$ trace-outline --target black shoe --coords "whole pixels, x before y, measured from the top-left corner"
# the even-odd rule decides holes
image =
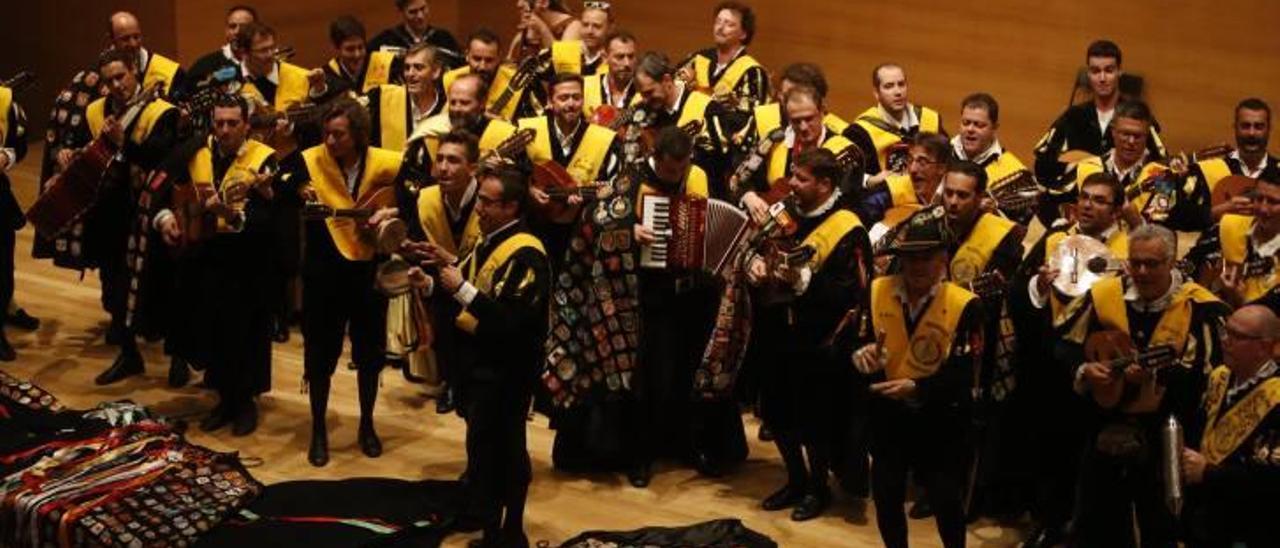
[[[15,361],[17,356],[15,350],[0,331],[0,361],[7,362]]]
[[[646,488],[650,483],[652,476],[652,463],[644,462],[635,465],[627,471],[627,477],[630,484],[636,488]]]
[[[777,511],[797,505],[804,498],[805,494],[802,488],[792,486],[791,484],[787,484],[782,488],[765,498],[762,503],[762,508],[767,511]]]
[[[762,422],[758,429],[757,436],[758,440],[762,442],[772,442],[775,438],[770,428]]]
[[[694,456],[694,467],[699,474],[708,477],[716,478],[720,477],[724,474],[722,466],[719,462],[704,451],[697,451]]]
[[[102,386],[112,384],[130,376],[143,374],[144,366],[141,355],[135,352],[123,352],[116,358],[111,367],[104,371],[95,378],[95,384]]]
[[[908,518],[917,520],[927,518],[934,515],[931,505],[927,499],[921,499],[916,501],[915,501],[908,513]]]
[[[364,455],[370,458],[377,458],[381,456],[382,452],[382,445],[372,425],[367,426],[369,427],[361,426],[358,433],[358,442]]]
[[[232,422],[232,435],[238,437],[246,436],[254,432],[258,425],[258,415],[256,406],[251,399],[249,402],[241,406],[240,410],[236,413]]]
[[[40,320],[30,315],[23,309],[19,308],[14,313],[7,316],[5,320],[6,323],[20,329],[31,331],[38,329],[40,325]]]
[[[329,459],[327,440],[327,433],[323,430],[317,431],[313,430],[310,447],[308,453],[308,460],[311,465],[315,467],[323,467],[328,463]]]
[[[808,494],[804,496],[792,511],[791,516],[791,521],[806,521],[818,517],[823,514],[830,501],[830,495],[826,493],[820,493],[816,494]]]
[[[121,345],[127,337],[131,336],[124,322],[113,319],[108,328],[105,335],[105,342],[109,345]]]
[[[211,411],[209,415],[200,422],[199,427],[203,432],[212,432],[222,428],[231,422],[231,418],[229,413],[221,403]]]
[[[170,362],[170,366],[168,376],[168,385],[172,388],[181,388],[188,384],[190,380],[190,373],[187,362],[178,356],[172,356]]]
[[[436,399],[436,410],[437,414],[448,414],[453,412],[456,408],[456,404],[452,388],[447,387]]]
[[[1022,548],[1051,548],[1060,544],[1065,540],[1065,536],[1061,528],[1057,527],[1052,527],[1036,526],[1028,536],[1026,541],[1022,544]]]
[[[501,534],[500,540],[502,548],[529,548],[529,542],[527,537],[523,531],[508,531],[504,530]]]

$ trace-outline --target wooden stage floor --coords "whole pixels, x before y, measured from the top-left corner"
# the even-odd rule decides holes
[[[554,545],[584,530],[624,530],[647,526],[687,525],[710,519],[736,517],[785,546],[880,546],[870,503],[862,510],[839,494],[827,515],[807,523],[792,523],[785,512],[769,513],[759,509],[760,500],[782,484],[786,477],[774,446],[753,440],[757,423],[749,419],[750,460],[730,476],[716,480],[701,478],[694,471],[669,463],[659,464],[649,489],[633,489],[621,475],[576,476],[559,473],[551,469],[550,450],[554,435],[541,416],[529,424],[529,444],[535,470],[527,512],[527,531],[531,541],[548,540]],[[405,381],[397,371],[387,370],[377,407],[377,425],[386,450],[380,459],[366,459],[356,446],[357,406],[354,374],[341,365],[331,395],[330,423],[331,461],[326,468],[313,468],[304,459],[309,440],[309,415],[306,396],[299,391],[302,368],[301,336],[295,331],[289,343],[274,347],[274,390],[260,399],[261,425],[251,437],[233,438],[226,428],[210,436],[193,427],[189,439],[200,445],[262,459],[263,464],[250,470],[263,483],[305,479],[333,479],[374,476],[413,479],[458,477],[464,466],[464,425],[458,417],[437,415],[420,388]],[[32,228],[19,232],[16,256],[16,299],[25,309],[42,320],[40,330],[30,333],[9,328],[6,333],[19,354],[18,362],[0,364],[5,371],[43,386],[74,408],[89,408],[104,400],[131,399],[167,415],[198,421],[214,402],[213,394],[192,386],[177,390],[166,387],[167,361],[158,342],[144,345],[147,373],[108,387],[96,387],[91,379],[113,361],[116,349],[102,342],[107,317],[100,307],[96,272],[85,276],[31,259]],[[27,207],[33,200],[41,151],[36,145],[26,160],[9,173],[20,202]],[[999,547],[1015,545],[1023,533],[983,522],[970,528],[969,546]],[[913,546],[939,546],[932,519],[910,522]],[[453,536],[445,546],[465,546],[465,536]]]

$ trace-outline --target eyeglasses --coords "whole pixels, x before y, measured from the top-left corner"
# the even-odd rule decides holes
[[[605,11],[609,11],[611,8],[611,3],[607,1],[597,0],[588,0],[583,2],[584,9],[595,9]]]
[[[910,158],[909,163],[910,165],[918,164],[925,167],[941,163],[942,162],[935,161],[925,156],[918,156]]]
[[[1099,194],[1090,194],[1085,192],[1081,192],[1078,197],[1078,202],[1081,203],[1091,202],[1098,206],[1109,206],[1113,205],[1111,199],[1108,197],[1103,196]]]

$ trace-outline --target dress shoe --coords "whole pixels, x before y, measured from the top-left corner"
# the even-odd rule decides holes
[[[821,515],[829,505],[830,499],[829,493],[822,492],[816,493],[806,494],[793,509],[791,515],[791,519],[796,522],[805,521],[815,518]]]
[[[1026,541],[1022,544],[1022,548],[1052,548],[1064,542],[1065,536],[1061,528],[1055,527],[1036,526],[1028,536]]]
[[[231,422],[231,418],[228,412],[220,405],[211,411],[209,415],[200,422],[199,427],[203,432],[212,432],[222,428]]]
[[[704,451],[696,451],[694,457],[694,467],[699,474],[708,477],[716,478],[721,477],[724,473],[721,463]]]
[[[652,463],[646,462],[636,464],[627,471],[627,477],[630,484],[636,488],[646,488],[650,483],[652,476]]]
[[[377,458],[381,456],[382,452],[382,445],[372,425],[367,426],[362,425],[359,430],[358,435],[358,442],[364,455],[370,458]]]
[[[787,484],[782,488],[765,498],[762,503],[762,508],[767,511],[777,511],[794,506],[804,498],[805,494],[802,488]]]
[[[775,438],[771,429],[767,425],[762,423],[758,428],[757,437],[759,441],[764,442],[772,442]]]
[[[529,542],[527,537],[523,531],[510,531],[504,530],[501,535],[501,546],[504,548],[529,548]]]
[[[931,505],[927,499],[921,499],[916,501],[915,501],[908,513],[908,517],[916,520],[928,518],[934,515]]]
[[[237,411],[232,422],[232,435],[238,437],[246,436],[254,432],[258,425],[258,414],[256,404],[251,400]]]
[[[436,399],[436,410],[437,414],[448,414],[453,412],[456,408],[456,404],[453,391],[451,387],[447,387]]]
[[[187,362],[178,356],[172,356],[170,362],[170,366],[168,374],[168,385],[172,388],[181,388],[188,384],[190,380],[190,373]]]
[[[327,433],[323,430],[315,431],[313,430],[310,447],[308,453],[308,460],[311,465],[315,467],[323,467],[328,463],[329,457],[327,439]]]
[[[20,329],[31,331],[38,329],[40,325],[40,320],[30,315],[23,309],[19,308],[14,313],[7,315],[5,322],[8,324]]]
[[[111,366],[100,374],[95,379],[95,384],[100,386],[107,385],[120,381],[130,376],[143,374],[144,366],[141,355],[134,351],[130,352],[126,351],[121,353],[115,360]]]
[[[17,356],[15,350],[8,341],[1,331],[0,333],[0,361],[8,362],[15,361]]]

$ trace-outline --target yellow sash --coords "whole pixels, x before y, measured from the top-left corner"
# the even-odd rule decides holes
[[[1006,151],[1000,154],[996,159],[985,166],[985,170],[987,174],[989,183],[989,189],[994,190],[1002,186],[1008,182],[1004,179],[1011,179],[1014,174],[1027,170],[1026,166],[1010,152]]]
[[[177,72],[180,68],[179,63],[151,51],[149,59],[143,78],[143,88],[149,88],[156,83],[161,83],[163,87],[162,94],[170,93],[172,84]]]
[[[1149,346],[1168,344],[1179,352],[1185,347],[1190,328],[1193,303],[1219,302],[1218,298],[1205,288],[1193,282],[1187,282],[1180,287],[1171,299],[1170,303],[1162,315],[1152,335]],[[1130,332],[1124,295],[1123,279],[1119,277],[1108,277],[1097,282],[1090,290],[1091,296],[1099,322],[1106,328],[1122,331],[1126,333]]]
[[[1095,156],[1079,161],[1076,165],[1076,187],[1077,191],[1082,190],[1084,180],[1092,174],[1103,172],[1104,166],[1101,158]]]
[[[582,74],[582,60],[584,49],[581,40],[562,40],[553,42],[551,48],[551,61],[556,74]]]
[[[408,95],[405,87],[396,85],[381,85],[379,89],[379,109],[380,147],[389,150],[403,152],[406,148],[405,144],[408,134],[408,130],[406,126],[406,116],[408,109]]]
[[[10,109],[13,103],[12,98],[13,96],[11,88],[0,87],[0,146],[3,146],[8,133]]]
[[[873,327],[877,333],[884,333],[884,347],[888,355],[887,375],[890,380],[907,378],[916,379],[932,376],[948,357],[956,331],[964,309],[976,296],[963,288],[945,281],[940,290],[921,317],[913,333],[908,335],[903,307],[895,292],[902,283],[901,275],[879,277],[873,281],[871,290]]]
[[[589,124],[577,149],[565,169],[581,185],[593,183],[598,177],[615,135],[613,131],[598,125]],[[535,163],[547,162],[553,159],[549,118],[543,116],[520,119],[519,124],[520,129],[532,129],[537,133],[526,149],[530,160]]]
[[[834,212],[805,237],[802,244],[815,250],[814,254],[808,263],[811,271],[816,274],[823,266],[841,240],[853,229],[863,226],[858,216],[851,211],[840,209]]]
[[[761,66],[755,59],[748,55],[742,55],[736,59],[725,69],[720,78],[714,86],[715,94],[724,94],[734,91],[746,73],[753,68]],[[712,90],[713,86],[710,82],[713,65],[713,60],[698,54],[693,60],[695,69],[697,86],[702,90]]]
[[[310,86],[307,76],[309,71],[301,67],[287,63],[279,63],[279,81],[273,105],[277,111],[281,111],[304,102],[309,98]]]
[[[1248,248],[1249,234],[1253,225],[1254,217],[1232,214],[1227,214],[1222,217],[1219,226],[1219,235],[1224,263],[1232,265],[1244,265],[1248,256]],[[1242,289],[1243,297],[1246,302],[1257,300],[1278,284],[1276,269],[1273,267],[1269,273],[1244,279]]]
[[[1016,223],[990,213],[983,213],[966,240],[957,250],[950,266],[951,279],[957,283],[968,283],[985,271],[993,254],[1003,240]]]
[[[677,125],[682,127],[694,120],[701,120],[705,121],[705,112],[709,104],[713,101],[712,97],[704,93],[696,91],[689,91],[690,95],[686,101],[678,120]],[[701,131],[705,133],[708,129],[704,126]]]
[[[1205,178],[1205,182],[1211,192],[1218,182],[1232,174],[1229,166],[1224,158],[1212,158],[1197,163]]]
[[[1130,186],[1138,185],[1156,176],[1159,172],[1168,170],[1167,166],[1157,162],[1148,162],[1140,171],[1137,179]],[[1143,191],[1131,201],[1140,213],[1145,210],[1152,197],[1152,193],[1148,191]]]
[[[887,154],[888,148],[902,141],[901,135],[897,133],[883,129],[877,125],[867,121],[862,118],[882,119],[879,106],[873,106],[862,112],[854,122],[860,126],[866,131],[871,138],[876,150],[877,157],[882,170],[886,168]],[[935,111],[926,107],[917,107],[913,105],[907,108],[920,108],[917,118],[919,122],[919,132],[938,133],[940,128],[940,115]]]
[[[392,67],[395,60],[395,54],[391,52],[375,51],[370,54],[361,93],[366,94],[371,90],[377,87],[389,84],[391,80]]]
[[[486,102],[486,107],[492,107],[505,89],[515,73],[515,67],[508,65],[502,65],[498,69],[490,86]],[[447,95],[449,89],[457,78],[464,75],[471,74],[470,66],[463,66],[444,73],[442,83]],[[519,96],[513,96],[502,114],[506,119],[510,119],[518,101]]]
[[[709,194],[708,178],[705,172],[700,168],[696,166],[691,166],[685,178],[683,186],[685,196],[691,197],[708,198]],[[647,195],[663,195],[664,193],[653,187],[647,184],[642,184],[639,189],[640,197]],[[637,202],[636,206],[638,209],[641,205]]]
[[[774,146],[770,153],[767,174],[770,187],[777,184],[784,184],[790,172],[791,160],[791,148],[780,142]],[[826,141],[823,142],[822,147],[837,155],[849,147],[854,146],[852,142],[838,134],[828,133]]]
[[[134,122],[133,128],[129,135],[130,142],[141,145],[150,135],[155,123],[167,112],[175,107],[171,104],[163,100],[157,99],[148,104]],[[107,99],[103,97],[96,100],[86,108],[86,120],[92,137],[96,139],[100,135],[105,122],[105,104]]]
[[[482,155],[497,148],[501,144],[508,138],[514,134],[517,128],[510,123],[502,120],[491,120],[487,125],[485,130],[479,139],[479,149]]]
[[[1231,374],[1227,367],[1219,366],[1210,375],[1209,386],[1206,392],[1206,404],[1208,408],[1208,418],[1201,444],[1201,452],[1210,463],[1219,465],[1236,451],[1280,402],[1280,378],[1273,377],[1263,382],[1219,417],[1229,387]]]
[[[778,103],[769,103],[756,106],[753,111],[754,121],[758,139],[763,139],[771,132],[775,129],[782,127],[782,106]]]
[[[463,256],[472,250],[481,237],[479,217],[474,208],[469,215],[459,242],[452,232],[442,190],[438,184],[421,189],[417,204],[420,223],[430,241],[443,247],[455,256]]]
[[[255,140],[250,139],[246,141],[238,153],[223,178],[224,185],[233,182],[242,182],[255,176],[261,172],[263,164],[274,156],[275,150],[268,146]],[[188,164],[188,171],[192,184],[214,189],[213,146],[216,146],[210,136],[206,146],[197,151]],[[217,222],[218,231],[225,231],[230,228],[222,217],[218,217]]]
[[[917,195],[914,187],[909,175],[890,175],[885,181],[890,194],[892,205],[896,207],[914,205],[922,205]]]
[[[302,155],[311,178],[311,185],[322,203],[336,209],[348,209],[356,206],[346,184],[346,178],[335,159],[329,153],[327,147],[320,145],[303,151]],[[363,198],[382,187],[389,187],[393,185],[400,169],[402,154],[369,146],[364,159],[364,173],[359,185],[358,195]],[[373,245],[360,235],[359,221],[349,218],[328,218],[326,223],[335,246],[346,259],[352,261],[368,261],[374,257],[375,251]],[[382,193],[381,199],[373,203],[362,203],[362,207],[378,208],[392,206],[394,202],[394,193]]]
[[[477,270],[474,252],[467,259],[463,269],[467,280],[476,288],[479,293],[492,296],[500,287],[502,282],[495,283],[493,277],[500,267],[506,264],[514,254],[525,248],[532,248],[545,255],[545,250],[541,241],[533,235],[523,232],[512,235],[498,245]],[[478,319],[464,309],[455,319],[455,325],[466,333],[474,334],[478,326]],[[520,280],[521,285],[528,282],[528,275],[525,280]]]

